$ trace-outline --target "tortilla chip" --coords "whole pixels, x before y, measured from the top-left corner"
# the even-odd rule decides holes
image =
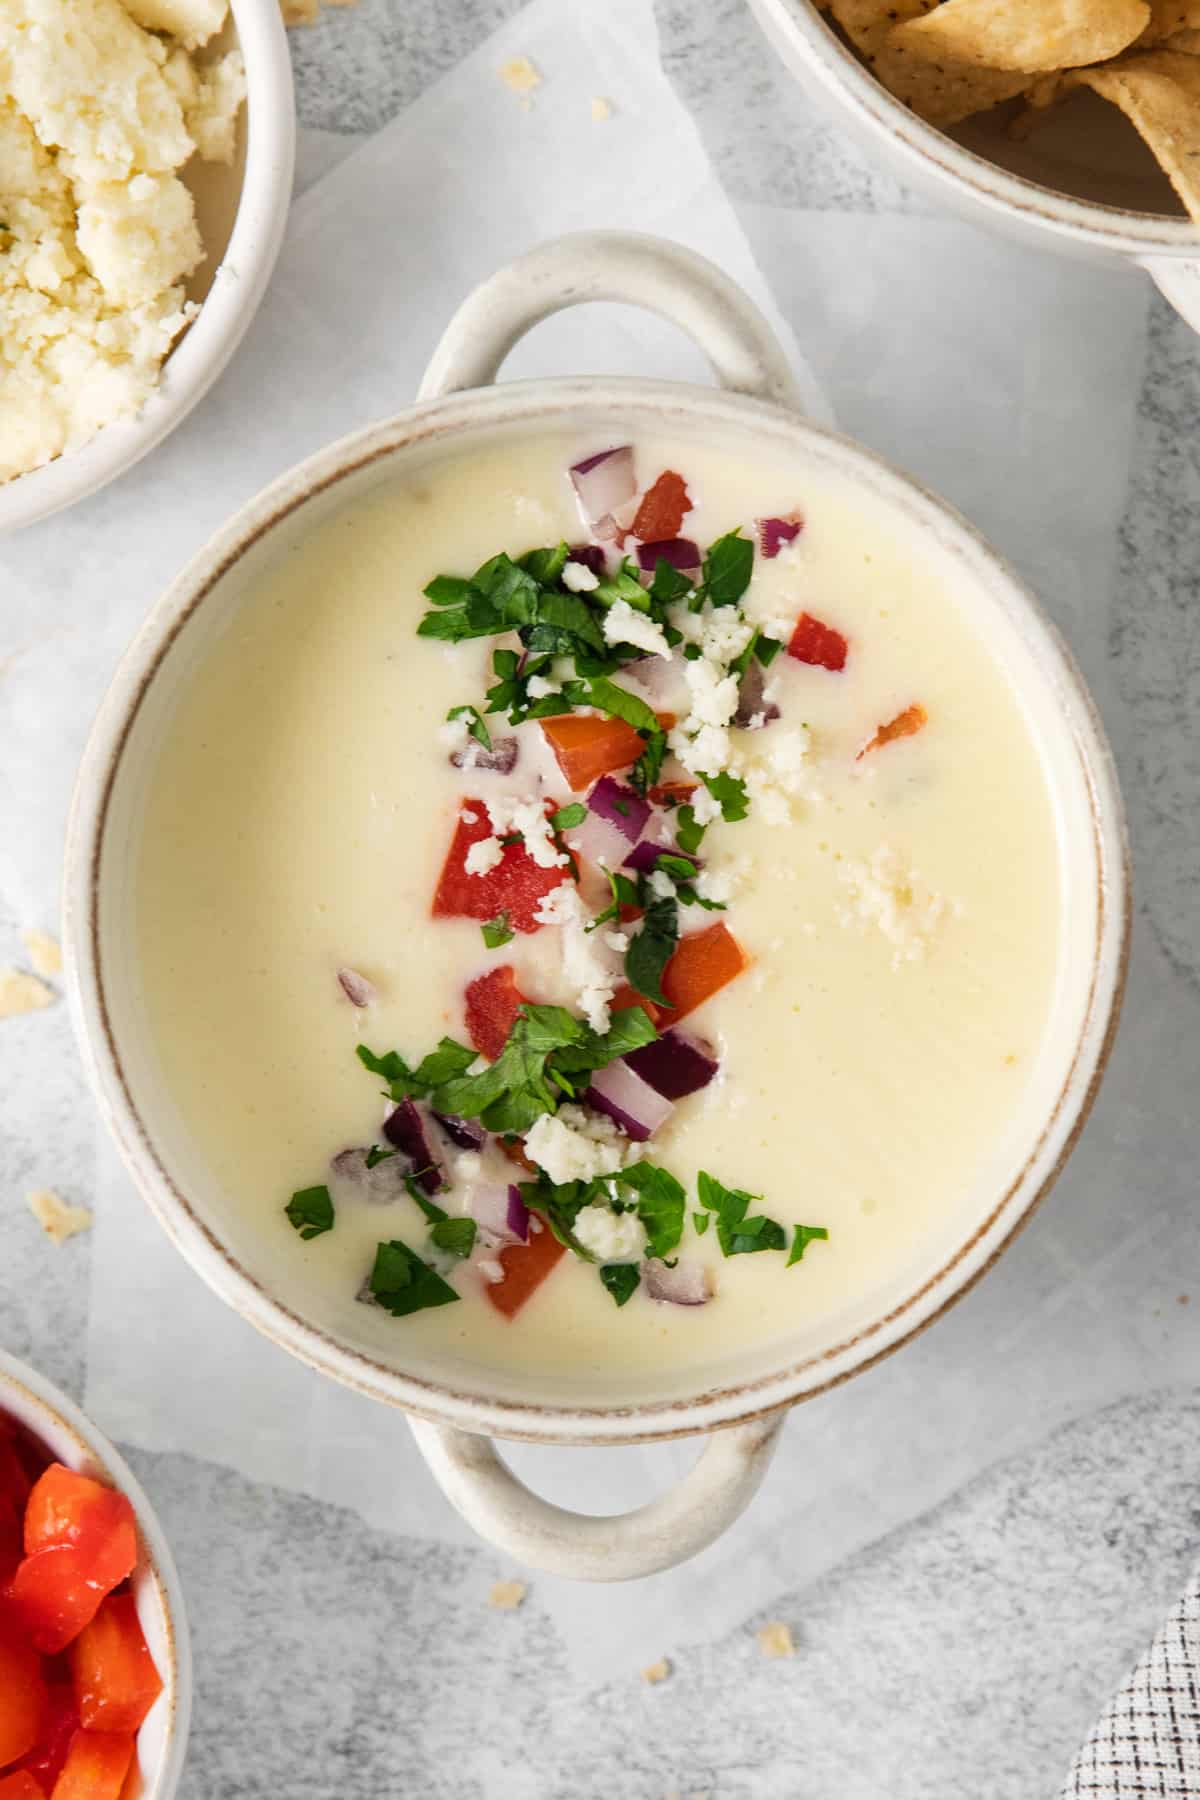
[[[895,43],[895,33],[929,13],[938,0],[897,0],[887,5],[878,0],[832,0],[832,13],[874,75],[895,96],[928,122],[941,126],[953,124],[977,112],[989,109],[1023,91],[1025,78],[988,70],[952,59],[941,59],[937,64]]]
[[[1186,29],[1175,34],[1165,41],[1164,48],[1182,54],[1195,56],[1200,54],[1200,29]]]
[[[1069,86],[1087,86],[1122,110],[1154,154],[1193,220],[1200,224],[1200,58],[1168,49],[1134,53],[1104,66],[1076,71],[1066,79]]]
[[[1163,44],[1182,32],[1200,29],[1200,0],[1149,0],[1151,17],[1148,25],[1138,43],[1138,48]]]
[[[1148,0],[1003,0],[946,0],[937,9],[898,27],[890,40],[893,46],[911,49],[931,60],[950,58],[990,70],[1036,73],[1086,65],[1115,56],[1139,38],[1152,20]]]

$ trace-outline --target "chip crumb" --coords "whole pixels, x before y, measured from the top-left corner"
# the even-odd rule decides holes
[[[594,122],[605,122],[611,118],[613,110],[611,102],[603,96],[594,96],[591,101],[591,117]]]
[[[642,1680],[648,1684],[653,1685],[660,1683],[668,1678],[672,1672],[672,1666],[669,1660],[665,1656],[641,1671]]]
[[[512,1611],[517,1609],[522,1605],[527,1593],[526,1584],[513,1580],[494,1583],[489,1592],[488,1603],[490,1607],[497,1610]]]
[[[1182,1293],[1177,1296],[1177,1304],[1184,1307],[1190,1303],[1190,1297],[1187,1293]]]
[[[0,971],[0,1019],[12,1017],[49,1007],[55,1000],[55,993],[36,975],[10,967],[2,967]]]
[[[32,1191],[27,1197],[30,1210],[45,1233],[56,1245],[61,1246],[74,1236],[90,1229],[94,1217],[88,1208],[73,1205],[65,1201],[53,1190],[47,1188]]]
[[[62,955],[60,945],[54,937],[40,930],[31,928],[22,932],[22,938],[32,967],[37,975],[49,978],[60,974],[62,969]]]
[[[285,26],[290,27],[315,23],[320,18],[322,6],[344,8],[357,4],[357,0],[280,0],[280,6]]]
[[[519,95],[528,95],[542,85],[542,76],[528,57],[520,56],[501,64],[498,71],[501,79],[512,92]]]
[[[772,1621],[758,1630],[756,1636],[761,1653],[767,1658],[791,1658],[795,1653],[795,1645],[790,1628],[786,1623],[779,1621]]]

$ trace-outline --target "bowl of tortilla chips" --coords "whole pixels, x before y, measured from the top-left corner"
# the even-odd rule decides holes
[[[1200,331],[1200,0],[822,0],[750,0],[761,24],[786,63],[835,106],[845,122],[890,160],[901,177],[928,188],[966,214],[1046,246],[1105,260],[1132,259],[1146,267],[1169,300]]]

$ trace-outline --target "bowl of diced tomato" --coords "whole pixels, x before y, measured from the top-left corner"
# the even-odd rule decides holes
[[[33,1371],[0,1351],[0,1800],[169,1800],[176,1790],[185,1752],[190,1702],[190,1665],[187,1630],[178,1575],[149,1501],[120,1455],[69,1399]]]

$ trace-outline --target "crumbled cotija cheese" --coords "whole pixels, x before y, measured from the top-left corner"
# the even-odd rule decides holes
[[[668,744],[685,768],[693,774],[716,776],[729,766],[731,747],[729,729],[738,708],[739,680],[727,667],[749,644],[754,629],[733,606],[716,608],[707,603],[699,614],[691,613],[685,605],[671,609],[670,621],[701,654],[683,665],[691,699],[691,711],[669,735]]]
[[[841,912],[842,924],[877,929],[893,947],[892,967],[923,958],[946,914],[954,909],[944,897],[928,889],[911,866],[893,846],[883,845],[874,853],[869,864],[850,860],[839,868],[839,875],[849,891],[852,907]]]
[[[204,258],[191,195],[175,171],[195,153],[228,160],[233,154],[234,121],[246,88],[238,51],[196,70],[184,49],[144,29],[138,18],[176,22],[190,48],[223,24],[228,0],[223,0],[87,0],[0,0],[0,396],[0,481],[25,472],[90,439],[105,423],[138,410],[155,384],[160,364],[191,315],[182,283]]]
[[[535,796],[523,799],[508,794],[486,800],[488,814],[494,832],[501,838],[514,834],[522,837],[527,854],[538,867],[547,868],[568,866],[569,857],[555,848],[551,826],[546,814],[544,801]]]
[[[535,1121],[525,1138],[525,1152],[555,1184],[576,1180],[590,1180],[599,1175],[615,1173],[623,1164],[625,1145],[608,1119],[586,1115],[580,1107],[565,1105],[554,1115],[544,1114]]]
[[[559,927],[563,978],[570,989],[575,1002],[593,1030],[603,1033],[610,1024],[610,1004],[622,979],[619,948],[610,941],[614,934],[604,934],[604,944],[598,943],[599,933],[586,929],[591,920],[573,883],[564,881],[543,899],[535,915],[538,923]]]
[[[606,642],[611,645],[628,644],[652,654],[669,659],[673,654],[660,625],[622,599],[617,599],[604,615],[603,632]]]
[[[644,1256],[646,1245],[646,1232],[641,1222],[634,1213],[615,1214],[607,1205],[592,1203],[582,1208],[576,1216],[573,1231],[578,1242],[602,1264],[637,1262]]]

